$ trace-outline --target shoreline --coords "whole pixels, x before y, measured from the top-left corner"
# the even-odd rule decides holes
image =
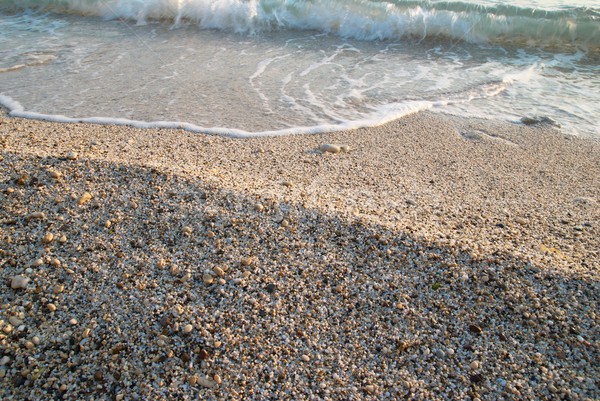
[[[311,399],[466,399],[549,399],[560,396],[584,400],[598,398],[598,306],[600,214],[600,141],[566,136],[552,129],[453,117],[423,112],[378,127],[330,134],[236,139],[190,133],[180,130],[55,123],[6,117],[0,112],[1,182],[2,298],[2,398],[43,397],[131,399],[136,395],[156,399]],[[348,153],[328,154],[318,150],[324,142],[349,145]],[[29,280],[22,288],[10,288],[16,275]]]

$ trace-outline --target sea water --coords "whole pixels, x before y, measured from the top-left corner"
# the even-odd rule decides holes
[[[378,125],[421,110],[518,122],[524,117],[547,117],[568,134],[600,137],[600,6],[596,0],[550,0],[498,2],[487,0],[441,1],[387,0],[0,0],[0,103],[15,116],[63,121],[83,121],[151,127],[179,127],[194,131],[239,136],[314,133]]]

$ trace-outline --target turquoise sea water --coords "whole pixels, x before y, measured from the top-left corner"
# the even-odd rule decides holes
[[[144,126],[180,126],[191,130],[237,136],[320,132],[376,125],[422,110],[519,122],[522,117],[545,116],[557,122],[565,133],[600,137],[600,5],[590,0],[565,1],[553,0],[498,2],[492,1],[244,0],[0,0],[0,101],[13,115],[62,121],[86,121]]]

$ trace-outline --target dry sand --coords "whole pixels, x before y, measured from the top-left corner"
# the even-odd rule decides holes
[[[59,124],[0,117],[0,273],[1,277],[0,338],[0,399],[288,399],[359,400],[363,399],[486,400],[599,399],[600,141],[565,136],[551,129],[463,119],[422,113],[376,128],[335,134],[237,140],[170,130],[140,130],[127,127]],[[331,155],[317,150],[324,143],[349,145],[350,151]]]

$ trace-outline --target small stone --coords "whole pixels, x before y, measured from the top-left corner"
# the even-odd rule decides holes
[[[50,264],[54,267],[60,267],[61,265],[61,261],[57,258],[52,258]]]
[[[470,369],[472,370],[476,370],[480,368],[480,362],[478,361],[472,361],[469,366]]]
[[[222,379],[219,374],[214,374],[213,377],[214,382],[218,385],[220,385],[222,383]]]
[[[57,308],[55,304],[51,303],[48,303],[46,306],[47,309],[51,312],[55,312]]]
[[[480,326],[473,324],[472,323],[469,327],[470,332],[474,333],[475,334],[481,334],[483,330],[482,329]]]
[[[214,276],[208,273],[204,273],[206,274],[203,274],[203,282],[206,284],[212,284],[214,281]]]
[[[184,283],[190,280],[192,277],[191,273],[187,273],[181,277],[180,280],[183,284]]]
[[[38,336],[34,336],[32,339],[32,343],[35,345],[39,345],[41,341],[39,337]]]
[[[211,380],[207,377],[203,376],[199,376],[197,381],[199,385],[200,385],[206,388],[211,388],[211,389],[216,387],[216,383],[212,380]]]
[[[183,234],[184,234],[188,235],[192,233],[192,231],[193,231],[191,227],[187,226],[185,226],[182,230]]]
[[[10,316],[8,320],[11,325],[17,327],[23,324],[23,320],[18,318],[17,316]]]
[[[17,179],[16,184],[19,185],[26,185],[30,178],[27,174],[23,174]]]
[[[29,350],[33,349],[35,345],[30,341],[26,341],[25,344],[25,348]]]
[[[71,319],[70,319],[69,323],[72,325],[77,325],[78,323],[77,319],[73,318]]]
[[[63,292],[65,287],[61,284],[57,284],[52,287],[53,294],[59,294]]]
[[[373,385],[367,385],[364,387],[364,391],[371,394],[375,393],[376,389],[377,388]]]
[[[21,275],[17,275],[12,278],[11,283],[11,288],[16,289],[26,289],[28,284],[30,280],[29,278]]]
[[[64,244],[65,243],[67,242],[67,238],[66,235],[62,235],[59,239],[59,242]]]
[[[60,179],[62,175],[61,173],[53,170],[49,170],[48,173],[50,177],[56,179]]]
[[[340,146],[331,144],[322,144],[321,146],[320,144],[319,150],[324,153],[334,153],[332,154],[340,153],[341,149]]]
[[[340,145],[339,144],[340,150],[342,153],[346,153],[350,152],[351,149],[349,145]]]
[[[253,258],[249,256],[241,259],[241,264],[244,266],[248,266],[252,264],[253,260]]]
[[[277,288],[276,284],[271,283],[266,286],[266,288],[265,288],[268,293],[273,293],[275,292]]]
[[[104,225],[106,229],[107,228],[109,228],[113,225],[112,224],[111,220],[107,220]]]
[[[94,380],[99,381],[101,381],[103,379],[103,375],[102,371],[99,370],[94,373]]]
[[[519,224],[524,226],[528,224],[528,221],[525,219],[520,217],[516,217],[515,220],[515,222]]]
[[[225,273],[224,270],[219,267],[215,267],[214,269],[213,267],[213,273],[214,271],[215,275],[220,276],[224,276]]]
[[[77,204],[81,206],[82,205],[86,203],[92,199],[92,194],[88,192],[86,192],[78,199]]]
[[[310,357],[308,355],[304,354],[302,355],[300,356],[302,357],[300,357],[302,361],[307,362],[311,361],[310,360]]]
[[[193,375],[188,377],[188,381],[189,385],[194,386],[197,384],[198,380],[198,376],[197,375]]]
[[[10,357],[6,355],[0,359],[0,366],[4,366],[8,364],[10,361]]]
[[[264,210],[264,206],[262,204],[258,203],[254,205],[254,210],[258,212],[260,212]]]
[[[42,258],[39,258],[37,259],[31,263],[31,266],[34,267],[38,267],[42,266],[44,262]]]
[[[67,153],[66,158],[69,160],[76,160],[78,158],[78,154],[76,152],[72,151],[71,151]]]
[[[184,329],[182,330],[184,334],[188,334],[192,332],[193,330],[193,326],[190,324],[188,324],[182,328]]]
[[[9,324],[7,325],[5,325],[2,330],[5,333],[3,334],[7,334],[7,335],[11,333],[12,332],[13,326]]]
[[[198,357],[202,360],[204,360],[208,359],[209,355],[207,351],[205,349],[201,349],[198,353]]]
[[[46,215],[42,212],[33,212],[28,216],[28,220],[34,219],[38,219],[43,220],[41,219],[46,219]]]
[[[42,239],[42,242],[46,244],[48,244],[53,241],[54,237],[55,236],[51,233],[47,233]]]
[[[284,181],[280,183],[282,184],[280,185],[286,186],[284,187],[291,188],[293,185],[294,184],[290,181]]]
[[[479,374],[474,374],[470,376],[470,378],[471,382],[476,383],[481,383],[479,382],[483,381],[483,375]]]

